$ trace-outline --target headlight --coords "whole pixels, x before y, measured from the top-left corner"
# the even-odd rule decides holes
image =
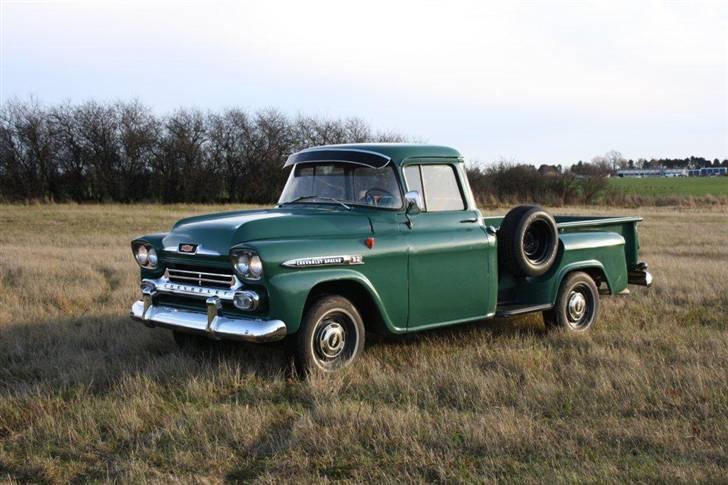
[[[241,278],[249,280],[258,280],[262,277],[263,271],[263,266],[261,258],[253,250],[238,250],[231,255],[232,262],[236,271]]]
[[[158,256],[155,249],[150,245],[143,243],[138,243],[133,245],[133,251],[135,259],[139,266],[146,269],[155,269],[158,264]]]
[[[237,256],[237,261],[235,264],[235,268],[241,275],[245,275],[249,274],[249,268],[250,258],[248,254],[241,254]]]
[[[151,268],[155,268],[157,265],[158,261],[158,257],[155,249],[153,248],[149,248],[148,251],[148,266]]]
[[[262,261],[258,255],[253,255],[250,259],[249,266],[249,270],[251,275],[255,280],[261,277],[263,270]]]
[[[142,245],[141,245],[137,247],[135,256],[137,261],[140,265],[141,266],[146,266],[146,265],[148,261],[148,251],[146,246]]]

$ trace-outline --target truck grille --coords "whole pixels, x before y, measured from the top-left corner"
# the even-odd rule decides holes
[[[230,288],[235,285],[236,279],[232,273],[222,273],[217,269],[211,271],[182,269],[174,268],[167,268],[165,274],[170,282],[186,285],[193,285],[218,288]]]

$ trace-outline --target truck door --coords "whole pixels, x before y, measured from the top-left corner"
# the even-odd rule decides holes
[[[486,317],[495,310],[497,289],[497,268],[495,262],[495,238],[487,234],[481,220],[479,211],[473,206],[466,181],[461,183],[461,177],[466,177],[460,163],[449,163],[439,162],[408,165],[404,168],[405,180],[408,191],[416,190],[421,194],[424,203],[423,212],[409,217],[412,223],[408,233],[409,265],[409,307],[408,328],[412,329]]]

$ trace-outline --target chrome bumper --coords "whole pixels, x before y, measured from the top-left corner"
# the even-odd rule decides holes
[[[639,262],[634,268],[631,268],[628,272],[628,284],[645,286],[648,287],[652,286],[653,278],[651,274],[648,270],[647,272],[648,267],[647,263],[643,262]]]
[[[130,315],[133,319],[140,321],[151,327],[162,327],[192,333],[206,334],[209,338],[217,340],[222,339],[261,343],[282,340],[287,334],[285,323],[280,320],[268,320],[234,316],[226,316],[222,314],[222,302],[219,296],[206,296],[207,313],[203,313],[155,304],[154,298],[158,292],[153,286],[142,284],[143,299],[134,302],[131,308]]]

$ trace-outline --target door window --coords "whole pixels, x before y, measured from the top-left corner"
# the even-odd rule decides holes
[[[425,202],[426,210],[432,212],[442,211],[465,210],[465,205],[453,165],[414,165],[405,167],[405,176],[408,186],[408,190],[416,190],[422,195]]]

